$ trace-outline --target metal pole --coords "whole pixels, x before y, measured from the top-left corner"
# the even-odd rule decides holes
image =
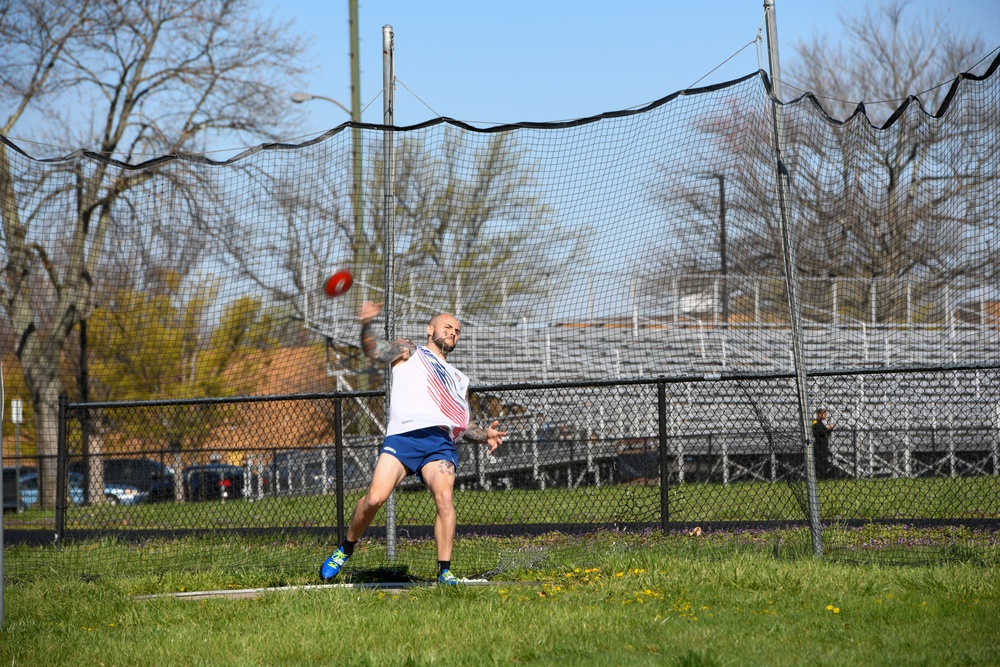
[[[54,542],[59,543],[65,530],[65,508],[67,469],[68,464],[67,457],[67,417],[69,400],[67,395],[61,394],[58,399],[57,458],[55,463],[57,472],[55,495],[55,535]]]
[[[775,100],[781,103],[781,83],[780,66],[778,54],[778,39],[776,21],[775,4],[775,0],[765,0],[764,5],[765,13],[766,29],[768,44],[768,57],[772,89]]]
[[[394,195],[393,191],[394,173],[394,139],[392,129],[385,129],[383,137],[384,207],[384,245],[383,250],[385,271],[384,298],[383,310],[386,314],[386,340],[392,341],[396,339],[395,327],[394,288]],[[388,128],[394,124],[394,64],[393,60],[394,36],[392,25],[384,25],[382,29],[383,59],[383,124]],[[385,505],[386,515],[386,557],[391,562],[396,562],[396,513],[395,492],[388,499]],[[385,370],[386,414],[386,425],[389,421],[389,400],[391,392],[392,372],[390,367]]]
[[[80,367],[79,385],[80,401],[84,405],[89,402],[89,379],[87,357],[87,326],[85,317],[80,322],[80,355],[79,359]],[[81,428],[81,451],[84,462],[90,462],[89,437],[90,433],[89,424],[89,411],[84,407]],[[84,504],[91,504],[90,474],[84,474],[83,479],[83,494]]]
[[[342,543],[346,536],[344,509],[344,482],[343,471],[344,467],[343,434],[342,397],[336,396],[334,400],[335,459],[336,508],[337,518],[338,543]]]
[[[723,329],[728,328],[729,312],[728,288],[727,273],[728,275],[727,247],[726,209],[725,190],[725,174],[719,173],[703,173],[702,176],[717,179],[719,184],[719,231],[720,255],[721,293],[716,303],[720,303],[720,313],[721,325]]]
[[[726,217],[725,180],[725,174],[715,174],[719,181],[720,223],[720,258],[722,281],[721,308],[722,308],[722,325],[724,329],[728,327],[729,313],[729,301],[728,297],[729,287],[727,279],[727,240]]]
[[[396,315],[395,311],[394,262],[395,255],[394,248],[394,137],[392,129],[386,129],[383,136],[384,176],[384,260],[385,264],[384,307],[386,314],[386,330],[387,340],[395,340],[395,325]],[[394,37],[392,26],[386,24],[383,28],[383,123],[387,128],[391,128],[394,123],[394,63],[393,59]]]
[[[669,481],[667,442],[666,407],[665,382],[657,382],[658,412],[658,445],[659,453],[661,512],[661,529],[666,533],[669,521],[669,514],[668,479]]]
[[[16,502],[16,512],[20,513],[24,510],[22,502],[20,486],[21,464],[20,439],[20,424],[22,421],[22,401],[14,398],[11,402],[11,414],[15,429],[15,480]]]
[[[364,218],[362,147],[362,135],[360,127],[352,127],[353,168],[353,199],[355,223],[355,231],[353,261],[355,269],[363,265],[366,247],[366,243],[363,224]],[[361,105],[359,47],[358,0],[349,0],[351,63],[351,112],[352,122],[361,122],[362,111]]]
[[[773,95],[772,102],[777,180],[777,189],[783,246],[783,255],[790,311],[792,338],[792,352],[795,369],[799,411],[800,439],[804,448],[809,521],[813,549],[816,556],[823,556],[820,511],[810,424],[810,419],[799,296],[798,292],[796,248],[790,226],[787,198],[788,174],[783,158],[782,143],[784,139],[783,117],[781,107],[781,82],[778,51],[778,43],[774,0],[765,0],[764,4]]]
[[[3,557],[4,549],[4,525],[2,508],[0,508],[0,626],[3,625],[5,613],[4,608],[5,569]],[[3,498],[2,451],[2,410],[5,399],[3,388],[3,377],[2,364],[0,364],[0,498]],[[19,475],[19,471],[15,471],[15,476]]]

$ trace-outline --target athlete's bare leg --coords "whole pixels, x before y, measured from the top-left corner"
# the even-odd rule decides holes
[[[354,542],[358,540],[375,517],[378,511],[386,501],[395,488],[406,477],[406,469],[400,461],[388,453],[381,453],[376,464],[369,490],[357,503],[347,533],[347,540]]]
[[[425,484],[434,498],[437,509],[434,532],[437,546],[438,560],[449,561],[451,558],[457,522],[453,499],[453,492],[455,480],[455,468],[452,463],[442,460],[429,462],[422,467],[421,474]]]

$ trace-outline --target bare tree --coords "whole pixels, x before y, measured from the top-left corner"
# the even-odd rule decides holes
[[[55,163],[47,174],[30,168],[34,163],[4,139],[0,146],[0,194],[5,262],[2,278],[3,303],[19,341],[17,349],[31,393],[36,415],[36,450],[42,458],[42,505],[54,507],[56,436],[60,357],[71,330],[92,307],[112,225],[136,223],[137,209],[131,198],[158,183],[182,202],[172,211],[182,223],[195,227],[211,213],[212,184],[193,175],[187,159],[164,159],[133,166],[148,156],[200,151],[218,139],[274,138],[288,119],[287,89],[302,74],[297,62],[302,43],[285,27],[257,17],[254,5],[244,0],[69,0],[22,0],[0,3],[0,43],[8,63],[0,76],[0,90],[10,113],[0,130],[6,138],[31,109],[46,119],[51,135],[93,148],[94,153],[80,151]]]
[[[844,13],[839,16],[845,37],[843,41],[832,43],[827,35],[821,34],[808,41],[799,39],[795,47],[797,58],[790,59],[783,72],[783,84],[814,94],[831,116],[840,119],[848,117],[861,103],[872,124],[881,125],[910,95],[917,96],[926,110],[937,109],[952,83],[960,73],[972,71],[987,50],[980,35],[965,35],[950,24],[941,12],[918,16],[907,10],[908,0],[890,0],[882,4],[870,7],[858,15]]]
[[[1000,142],[988,119],[993,112],[988,94],[965,73],[985,51],[981,39],[953,34],[940,15],[908,22],[905,2],[892,2],[858,17],[842,17],[848,41],[832,48],[824,37],[799,45],[800,60],[788,63],[788,79],[811,94],[780,108],[786,133],[782,141],[789,181],[799,274],[807,279],[802,301],[808,317],[822,318],[835,283],[845,288],[838,304],[850,318],[874,312],[880,321],[899,321],[908,295],[915,308],[923,307],[925,318],[943,315],[941,292],[968,279],[981,283],[995,278],[1000,267],[996,255],[978,240],[1000,233],[989,195],[995,174],[987,168],[987,157],[1000,149]],[[702,251],[688,254],[686,266],[677,266],[675,247],[664,247],[648,270],[652,284],[662,284],[679,270],[707,273],[718,272],[718,246],[720,211],[704,175],[724,178],[731,254],[728,263],[730,289],[749,276],[782,275],[774,181],[774,138],[770,107],[749,96],[733,99],[698,122],[705,139],[700,156],[677,186],[652,191],[662,207],[686,221],[687,247]],[[876,104],[861,103],[874,97]]]
[[[395,216],[397,231],[399,290],[406,295],[412,282],[423,300],[469,318],[493,318],[512,311],[524,316],[539,296],[552,296],[557,276],[567,276],[567,269],[586,257],[585,229],[566,229],[556,221],[553,209],[542,197],[530,155],[518,144],[516,132],[479,135],[447,126],[433,150],[419,137],[402,140],[397,149],[397,181],[394,187]],[[503,278],[497,278],[497,267],[503,267]]]
[[[842,119],[852,106],[865,113],[825,132],[801,133],[792,140],[797,147],[793,168],[799,176],[795,195],[801,207],[800,266],[805,275],[830,279],[845,277],[860,279],[860,288],[845,304],[870,310],[873,297],[880,320],[898,320],[904,291],[915,301],[934,301],[945,287],[970,276],[977,280],[988,280],[998,271],[994,254],[972,241],[997,232],[997,222],[988,208],[988,185],[994,177],[980,157],[1000,148],[998,137],[974,118],[992,112],[974,97],[939,119],[935,118],[950,91],[965,95],[969,90],[958,90],[962,73],[972,71],[986,51],[982,38],[957,32],[941,13],[918,16],[908,12],[905,0],[893,0],[857,16],[841,16],[848,42],[831,47],[824,38],[797,46],[799,58],[788,68],[790,78],[805,83],[831,115]],[[870,134],[863,121],[882,126],[882,131]]]
[[[411,293],[411,284],[424,303],[472,316],[497,316],[504,309],[546,289],[545,274],[558,275],[585,253],[582,233],[561,228],[539,192],[527,155],[517,147],[514,132],[478,135],[447,127],[432,148],[424,135],[396,137],[393,197],[397,275],[396,290],[404,297]],[[348,263],[364,286],[349,297],[358,299],[365,288],[379,293],[384,287],[384,230],[387,217],[381,139],[372,139],[364,154],[374,156],[368,166],[363,191],[365,211],[363,226],[359,230],[353,217],[351,176],[347,142],[337,144],[333,137],[317,156],[302,152],[295,173],[289,174],[270,163],[266,174],[249,169],[246,177],[255,183],[252,208],[241,200],[215,233],[224,261],[271,298],[272,303],[295,304],[298,317],[308,319],[300,300],[303,293],[320,293],[321,281],[333,267]],[[495,279],[497,266],[503,266],[509,281]],[[313,174],[308,183],[300,183],[303,173]],[[410,314],[413,306],[407,302],[400,309]]]

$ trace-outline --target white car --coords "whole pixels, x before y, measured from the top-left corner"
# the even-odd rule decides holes
[[[109,504],[131,505],[147,501],[148,493],[132,486],[108,484],[104,489],[104,503]],[[22,508],[30,508],[38,502],[38,477],[36,472],[29,472],[21,476],[20,485]],[[69,499],[76,505],[82,505],[84,501],[83,475],[76,472],[69,472]]]

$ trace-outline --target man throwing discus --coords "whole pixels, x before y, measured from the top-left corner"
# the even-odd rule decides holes
[[[434,529],[438,560],[438,583],[452,585],[460,583],[450,570],[456,523],[453,493],[458,457],[455,444],[461,436],[487,445],[492,454],[507,433],[498,430],[499,422],[495,421],[485,429],[470,421],[470,412],[467,399],[468,377],[446,361],[447,355],[456,347],[460,334],[460,323],[452,315],[444,313],[434,316],[426,326],[427,343],[419,346],[409,341],[390,342],[375,338],[370,322],[381,312],[381,305],[365,301],[359,312],[362,348],[367,356],[374,361],[391,364],[392,374],[388,428],[368,492],[358,501],[344,541],[320,568],[320,578],[327,582],[337,576],[353,552],[356,544],[379,510],[399,483],[409,475],[416,474],[432,494],[437,510]]]

